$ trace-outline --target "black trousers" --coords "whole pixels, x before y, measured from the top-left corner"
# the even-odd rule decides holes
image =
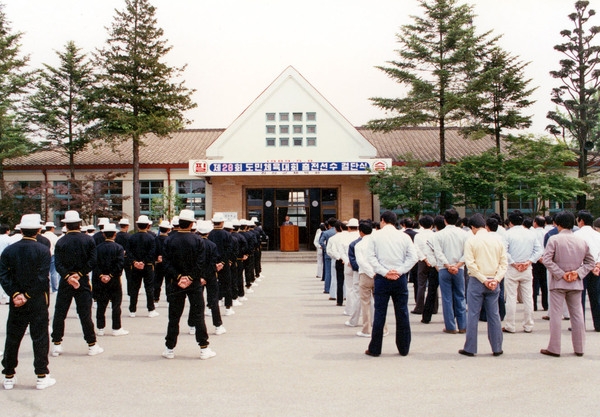
[[[155,309],[154,302],[154,269],[153,265],[145,265],[144,269],[140,269],[132,268],[129,280],[128,281],[128,294],[130,298],[129,311],[135,313],[137,310],[137,305],[139,293],[143,281],[146,297],[147,307],[148,311],[152,311]]]
[[[250,288],[252,284],[255,280],[254,271],[254,255],[250,254],[246,260],[245,259],[244,264],[245,284],[247,288]]]
[[[211,310],[212,322],[215,327],[219,327],[223,324],[218,303],[219,301],[219,287],[217,279],[212,279],[207,282],[206,287],[207,292],[206,295],[206,307]],[[188,317],[188,325],[191,327],[195,327],[193,324],[193,318],[196,313],[191,311],[194,305],[190,305],[190,313]]]
[[[235,279],[237,283],[236,287],[237,291],[237,297],[245,297],[244,270],[244,264],[243,259],[239,258],[236,263],[236,268],[232,270],[232,275],[236,276],[232,279]]]
[[[224,266],[218,273],[218,285],[219,289],[218,291],[219,295],[219,299],[223,298],[226,307],[231,307],[233,298],[232,291],[232,272],[231,267],[228,261],[225,261]]]
[[[186,297],[187,297],[190,303],[190,315],[188,321],[189,326],[196,328],[196,332],[195,337],[198,344],[202,348],[208,346],[208,335],[204,317],[204,309],[205,307],[203,295],[203,290],[201,286],[195,286],[192,288],[183,289],[174,284],[171,289],[173,291],[166,296],[169,303],[168,322],[167,334],[165,338],[166,342],[165,344],[167,348],[172,349],[176,348],[179,331],[179,323],[184,310]]]
[[[2,373],[5,375],[14,375],[18,362],[18,353],[20,346],[28,325],[30,326],[30,336],[33,344],[34,362],[34,370],[37,375],[44,375],[49,373],[48,365],[49,363],[48,357],[49,347],[48,324],[49,316],[47,299],[48,295],[45,293],[33,296],[21,307],[15,307],[11,300],[9,307],[4,355],[2,362],[3,369]]]
[[[119,281],[119,285],[114,285],[114,283],[110,282],[111,285],[107,285],[102,283],[94,283],[94,293],[97,301],[96,320],[97,328],[104,329],[106,325],[106,321],[105,317],[108,304],[111,303],[112,330],[117,330],[121,328],[121,307],[123,295],[122,288],[120,282],[120,277],[110,279]]]
[[[344,264],[342,260],[336,260],[335,266],[336,274],[337,294],[336,301],[339,306],[343,305],[344,297],[344,283],[345,279],[344,270]]]
[[[537,303],[538,295],[541,291],[541,301],[543,310],[547,311],[549,307],[548,298],[547,271],[546,267],[540,262],[537,262],[532,265],[533,285],[533,302],[534,310],[537,311],[538,307]]]
[[[165,270],[162,262],[155,264],[154,279],[154,301],[157,302],[160,300],[161,289],[165,278]]]
[[[57,343],[62,342],[65,329],[65,321],[73,298],[76,304],[76,310],[82,327],[84,338],[88,344],[96,343],[96,336],[92,319],[92,293],[88,283],[85,285],[81,285],[78,289],[74,289],[71,285],[67,284],[65,280],[61,280],[57,294],[55,310],[53,321],[52,342]]]
[[[437,308],[436,306],[438,303],[438,290],[439,284],[438,271],[434,266],[429,269],[427,289],[427,294],[423,308],[422,321],[426,323],[429,323],[434,312]]]
[[[254,274],[257,279],[260,275],[262,271],[261,262],[261,251],[260,247],[254,250]]]

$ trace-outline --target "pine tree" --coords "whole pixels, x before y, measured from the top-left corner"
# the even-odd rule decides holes
[[[576,1],[575,6],[575,12],[568,15],[569,20],[573,22],[574,28],[562,30],[560,34],[565,38],[565,42],[555,46],[554,49],[562,53],[564,58],[560,60],[560,70],[550,72],[551,76],[561,81],[562,85],[552,89],[552,101],[561,107],[563,111],[550,111],[546,116],[556,124],[549,124],[547,128],[551,133],[559,136],[564,135],[567,139],[572,139],[577,150],[578,156],[578,178],[585,178],[587,174],[587,152],[593,148],[597,140],[592,134],[597,126],[600,115],[599,89],[600,85],[600,70],[597,66],[600,62],[600,45],[594,44],[596,35],[600,32],[600,26],[588,26],[589,20],[596,14],[593,9],[588,9],[589,1]],[[586,203],[586,195],[582,193],[577,196],[577,210],[585,209]]]
[[[163,30],[158,27],[155,15],[156,9],[146,0],[125,0],[125,10],[118,11],[110,28],[106,47],[98,51],[97,58],[100,75],[96,101],[98,105],[99,128],[108,141],[132,140],[133,174],[134,191],[133,195],[134,217],[138,217],[140,213],[139,150],[145,134],[153,133],[160,137],[167,138],[170,133],[180,129],[188,122],[182,113],[196,106],[191,99],[193,91],[185,87],[183,81],[177,82],[173,80],[181,75],[185,67],[179,68],[170,67],[163,60],[171,48],[163,38]]]
[[[75,179],[75,155],[84,149],[92,139],[92,107],[93,67],[91,63],[74,42],[70,41],[66,44],[64,52],[57,52],[60,62],[59,68],[44,64],[44,69],[40,72],[36,85],[37,91],[29,98],[29,111],[28,118],[35,128],[36,134],[46,141],[46,144],[60,146],[69,157],[70,175],[71,179]]]
[[[480,36],[476,36],[473,22],[474,16],[472,6],[464,5],[457,5],[457,0],[421,0],[420,4],[424,10],[424,17],[412,16],[414,23],[402,26],[397,38],[400,47],[397,51],[401,59],[389,62],[390,66],[381,66],[377,67],[397,82],[410,88],[405,98],[370,98],[374,105],[390,113],[393,117],[369,121],[368,128],[387,131],[403,126],[434,125],[439,127],[440,165],[446,164],[445,133],[446,126],[464,121],[467,116],[468,101],[472,99],[467,87],[468,81],[478,66],[478,57],[482,48],[494,42],[496,38],[486,41],[489,32]],[[446,196],[442,193],[440,204],[440,210],[446,209]]]

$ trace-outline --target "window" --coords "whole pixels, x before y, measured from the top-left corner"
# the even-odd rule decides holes
[[[266,146],[269,147],[275,147],[276,143],[275,138],[266,138]]]
[[[42,206],[41,181],[19,181],[12,184],[15,194],[14,196],[16,200],[13,204],[17,204],[21,213],[28,212],[42,213]]]
[[[294,138],[293,139],[293,146],[302,146],[303,142],[303,138],[301,137],[296,137]]]
[[[280,121],[285,122],[289,121],[289,113],[279,113],[279,119]]]
[[[309,121],[316,121],[316,113],[314,112],[307,112],[306,115],[306,120]]]
[[[153,198],[160,197],[162,196],[161,192],[164,187],[164,181],[160,180],[149,180],[147,181],[140,181],[140,214],[147,215],[151,215],[151,202]]]
[[[275,121],[276,115],[275,117],[275,113],[266,113],[266,119],[268,122],[272,122]]]
[[[115,218],[120,217],[123,210],[122,200],[123,201],[123,181],[95,181],[94,185],[95,193],[103,198],[108,203],[108,210],[114,213]]]
[[[301,125],[294,125],[293,128],[293,133],[296,134],[302,134],[303,132],[303,126]]]
[[[316,138],[312,137],[308,137],[306,142],[306,146],[316,146]]]
[[[281,137],[283,138],[280,138],[280,146],[285,146],[285,147],[289,146],[289,138],[285,137],[286,138]]]
[[[185,205],[185,209],[193,210],[196,217],[205,218],[205,193],[206,185],[205,180],[180,180],[176,182],[177,188],[177,192],[183,203]]]
[[[267,125],[266,128],[266,133],[269,134],[275,134],[276,132],[276,126],[274,125]]]
[[[289,134],[289,125],[280,125],[280,134]]]
[[[304,115],[301,113],[293,113],[293,121],[301,121],[303,120],[302,116]]]
[[[316,134],[316,125],[308,125],[307,124],[306,129],[307,134]]]

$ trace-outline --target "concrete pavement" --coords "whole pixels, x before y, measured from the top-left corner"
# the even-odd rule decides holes
[[[342,308],[327,300],[320,280],[315,277],[315,265],[308,263],[263,263],[265,278],[242,306],[234,308],[237,314],[223,318],[227,333],[220,336],[210,335],[211,348],[218,353],[215,358],[200,361],[198,348],[183,319],[175,360],[162,359],[167,321],[167,304],[162,300],[157,318],[147,318],[141,296],[136,319],[127,317],[127,296],[123,303],[123,326],[132,333],[123,337],[103,336],[98,339],[105,353],[89,358],[73,305],[67,320],[63,356],[50,358],[50,371],[57,380],[56,386],[36,392],[30,339],[26,336],[22,345],[16,387],[11,391],[0,390],[0,416],[34,416],[224,416],[509,416],[597,416],[597,379],[600,374],[600,334],[592,331],[589,313],[586,352],[583,358],[573,356],[567,322],[563,322],[563,358],[549,358],[538,353],[549,342],[548,322],[540,319],[544,312],[535,312],[536,321],[533,333],[504,334],[504,355],[492,358],[484,323],[480,323],[479,356],[470,359],[456,353],[464,344],[464,335],[444,334],[441,314],[435,315],[430,325],[420,324],[420,316],[410,315],[413,335],[410,355],[399,357],[394,344],[394,319],[391,305],[388,316],[391,335],[385,338],[382,356],[375,358],[364,355],[369,339],[355,337],[358,328],[346,327]],[[0,307],[0,343],[4,343],[7,305]],[[211,333],[215,330],[207,316],[207,325]]]

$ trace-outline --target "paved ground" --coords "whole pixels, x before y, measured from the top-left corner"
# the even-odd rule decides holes
[[[564,322],[563,344],[564,358],[548,358],[537,353],[548,341],[548,322],[541,320],[542,312],[536,312],[536,326],[532,334],[519,333],[505,336],[504,356],[492,358],[484,327],[480,324],[479,357],[469,358],[457,354],[464,341],[464,335],[444,335],[441,313],[428,325],[420,324],[420,316],[412,316],[413,343],[408,357],[400,357],[394,347],[392,314],[389,322],[392,335],[384,339],[383,355],[377,359],[363,355],[369,340],[354,336],[357,329],[345,327],[342,309],[322,295],[322,282],[315,277],[315,266],[307,263],[264,263],[264,272],[267,277],[234,316],[224,317],[227,335],[211,336],[211,346],[218,355],[207,361],[199,360],[199,350],[191,335],[181,334],[174,361],[162,358],[167,319],[166,303],[161,303],[159,318],[123,317],[124,325],[132,334],[122,337],[103,336],[99,339],[106,353],[90,358],[73,308],[67,320],[63,357],[51,358],[50,369],[58,384],[44,391],[36,391],[32,365],[31,343],[26,339],[22,347],[17,385],[13,391],[0,391],[0,416],[189,416],[481,416],[597,416],[597,383],[600,372],[600,334],[588,330],[586,355],[580,359],[571,353],[568,322]],[[1,305],[0,320],[5,323],[8,307]],[[4,340],[5,328],[0,326],[0,342]]]

